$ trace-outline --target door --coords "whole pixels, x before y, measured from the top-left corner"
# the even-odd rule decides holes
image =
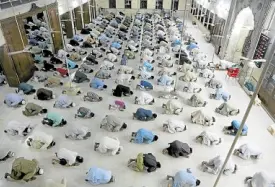
[[[90,23],[89,7],[89,3],[88,2],[84,4],[83,5],[83,18],[84,24],[86,24]]]
[[[73,27],[70,15],[70,12],[68,12],[64,13],[61,17],[61,21],[64,25],[65,26],[65,30],[67,38],[72,38],[74,34]]]
[[[60,26],[60,22],[58,12],[57,7],[56,5],[48,8],[47,12],[49,19],[49,23],[51,26],[53,32],[51,33],[54,46],[54,53],[57,53],[59,49],[63,49],[63,43],[62,34]]]
[[[81,12],[81,8],[80,7],[76,7],[74,10],[75,17],[76,29],[78,30],[80,30],[84,27],[82,27]]]
[[[7,46],[5,45],[1,46],[0,47],[0,64],[2,68],[4,73],[6,76],[8,84],[12,87],[17,87],[20,82],[18,75],[13,62],[9,57],[7,54],[8,54],[7,50]]]
[[[33,60],[30,53],[23,52],[19,53],[24,49],[25,41],[27,41],[26,36],[22,27],[23,23],[19,17],[18,21],[22,34],[24,45],[22,44],[20,34],[17,25],[15,21],[15,18],[8,18],[10,19],[3,20],[1,21],[1,25],[3,30],[3,34],[5,38],[7,44],[5,50],[3,50],[4,55],[3,55],[7,61],[3,61],[3,65],[2,66],[7,68],[8,69],[4,70],[6,73],[7,79],[14,80],[14,74],[17,74],[18,78],[20,82],[25,82],[29,80],[33,75],[32,67],[34,66]],[[15,70],[16,72],[11,72],[10,69],[11,71],[10,65],[6,65],[6,63],[13,63],[13,71]],[[12,52],[20,52],[16,54],[12,54]],[[15,82],[16,81],[11,81],[13,86]]]

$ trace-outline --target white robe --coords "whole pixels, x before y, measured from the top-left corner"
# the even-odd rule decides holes
[[[115,156],[119,149],[122,149],[122,146],[120,146],[120,142],[118,138],[114,138],[106,136],[102,138],[99,143],[100,143],[98,148],[99,152],[103,153],[107,153],[108,150],[111,150],[112,152],[111,154]]]
[[[67,161],[69,165],[73,165],[76,161],[76,157],[78,156],[78,153],[67,149],[66,148],[62,148],[57,152],[57,156],[59,159],[63,159],[67,160]]]
[[[24,136],[23,133],[25,129],[31,126],[30,122],[21,122],[13,120],[9,122],[5,129],[6,131],[7,129],[8,133],[12,133],[14,131],[18,131],[18,135],[20,136]]]
[[[144,53],[144,55],[153,56],[153,52],[149,49],[148,48],[144,49],[143,55]]]
[[[165,112],[167,114],[177,114],[177,115],[181,112],[183,108],[181,103],[179,101],[175,100],[170,100],[166,103]]]
[[[214,76],[214,72],[209,69],[206,68],[202,70],[201,70],[200,74],[201,73],[203,78],[213,78]]]
[[[72,52],[74,48],[71,44],[66,44],[66,48],[68,52]]]
[[[186,127],[186,126],[182,120],[170,119],[168,120],[163,124],[168,126],[167,127],[166,129],[165,127],[165,131],[166,131],[173,134],[177,132],[183,132]]]
[[[124,73],[125,74],[132,74],[133,70],[133,68],[128,66],[120,66],[120,68],[118,70],[118,74]]]
[[[115,65],[111,62],[110,61],[104,60],[100,67],[100,69],[109,70],[113,68],[114,66]]]
[[[88,133],[88,127],[82,126],[77,126],[69,130],[66,134],[67,136],[71,136],[73,139],[82,140],[84,136]]]
[[[146,92],[141,92],[139,96],[138,96],[136,100],[138,103],[136,104],[144,105],[148,105],[151,101],[152,103],[152,101],[154,98],[152,95]]]
[[[44,143],[44,145],[39,149],[44,150],[46,150],[49,145],[50,145],[53,140],[53,136],[45,133],[43,132],[38,132],[40,131],[36,132],[27,138],[25,142],[27,144],[28,139],[30,139],[30,138],[34,140],[32,141],[39,141]]]
[[[202,144],[209,146],[213,145],[212,144],[211,142],[216,142],[218,143],[220,138],[217,134],[207,131],[203,131],[199,136],[203,137],[202,138]]]
[[[274,187],[275,185],[275,179],[269,174],[271,173],[263,172],[259,172],[255,173],[251,180],[251,187]]]
[[[115,83],[120,84],[131,84],[132,79],[130,78],[134,75],[128,74],[119,74],[116,80],[115,79]]]
[[[144,54],[142,59],[143,61],[147,61],[151,63],[152,63],[152,62],[154,59],[154,57],[146,55],[147,54]]]
[[[250,146],[252,145],[246,144],[241,145],[238,149],[240,150],[241,154],[237,155],[238,156],[246,160],[251,158],[251,156],[258,156],[262,154],[261,151],[260,152],[257,148]]]
[[[184,90],[185,88],[187,92],[192,93],[197,93],[200,89],[202,87],[198,86],[200,85],[194,82],[184,82]]]
[[[142,70],[140,73],[141,78],[143,79],[147,79],[151,78],[152,74],[146,71],[147,70]]]
[[[211,166],[213,163],[214,167],[212,169],[214,170],[209,173],[218,174],[219,170],[220,171],[225,160],[226,159],[220,156],[218,156],[208,161],[210,162],[208,162]],[[230,158],[227,163],[227,164],[224,169],[224,173],[227,175],[231,173],[233,173],[235,166],[235,165]]]
[[[66,58],[68,53],[64,50],[63,49],[59,49],[61,50],[58,50],[58,54],[57,57],[63,59],[65,59]]]
[[[134,52],[137,52],[138,50],[134,45],[130,44],[128,44],[129,49]]]
[[[116,55],[112,53],[108,53],[106,56],[108,60],[111,60],[109,61],[114,62],[117,58],[117,56]]]

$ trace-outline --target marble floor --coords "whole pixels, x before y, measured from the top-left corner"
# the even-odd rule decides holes
[[[117,85],[113,82],[116,76],[116,71],[114,71],[111,79],[105,81],[108,86],[107,90],[101,91],[95,90],[89,87],[87,82],[78,84],[84,92],[91,91],[98,93],[103,97],[103,101],[98,103],[83,102],[83,96],[72,96],[73,101],[78,105],[76,107],[68,109],[61,109],[53,108],[54,100],[47,102],[38,101],[33,99],[33,96],[26,96],[27,102],[33,102],[42,105],[50,111],[60,112],[68,122],[68,125],[61,128],[52,128],[41,125],[42,116],[32,117],[28,118],[21,114],[23,107],[14,109],[6,106],[0,102],[0,148],[14,150],[17,157],[34,158],[38,160],[42,168],[44,168],[45,174],[37,177],[37,180],[28,183],[8,181],[3,178],[5,172],[10,171],[13,159],[0,164],[0,187],[42,187],[47,179],[61,180],[61,178],[66,177],[68,182],[68,187],[87,187],[91,185],[85,182],[85,174],[91,166],[97,166],[106,169],[111,170],[116,178],[116,182],[101,186],[118,187],[167,187],[167,183],[165,180],[167,174],[173,175],[178,171],[185,168],[191,168],[194,174],[201,182],[202,187],[212,187],[217,176],[207,173],[202,172],[199,166],[202,161],[208,160],[218,155],[226,156],[234,137],[222,134],[222,129],[225,125],[229,125],[233,119],[241,120],[248,105],[250,99],[235,80],[226,80],[224,71],[216,71],[215,74],[217,78],[224,82],[224,88],[232,94],[232,98],[229,102],[234,106],[240,108],[241,113],[233,117],[227,117],[214,113],[215,108],[220,105],[223,101],[209,100],[209,93],[214,91],[208,88],[203,88],[201,95],[208,100],[208,105],[203,109],[207,114],[212,114],[216,117],[217,122],[214,126],[208,127],[204,127],[190,122],[190,114],[199,108],[193,108],[184,104],[183,112],[178,116],[162,114],[162,104],[167,100],[157,98],[158,94],[163,88],[156,85],[156,79],[151,82],[155,84],[155,89],[149,92],[156,97],[156,103],[152,106],[144,106],[144,108],[150,109],[158,114],[158,118],[154,121],[146,122],[141,122],[136,120],[132,120],[132,113],[141,106],[134,104],[134,97],[141,91],[134,91],[134,96],[121,98],[126,102],[127,110],[122,112],[108,110],[109,103],[113,102],[116,98],[112,96],[112,89]],[[243,182],[246,176],[252,175],[258,171],[265,170],[270,172],[274,170],[273,161],[273,154],[275,154],[275,140],[267,131],[267,127],[274,122],[269,117],[262,107],[253,106],[247,121],[249,128],[248,136],[240,138],[237,144],[250,143],[260,147],[263,153],[263,158],[257,161],[246,161],[232,155],[233,161],[239,165],[239,169],[235,175],[223,176],[220,181],[219,187],[245,186]],[[57,143],[56,146],[51,149],[44,151],[31,150],[23,144],[24,140],[17,137],[10,137],[3,133],[3,129],[10,120],[27,121],[37,125],[34,131],[42,131],[52,135]],[[139,152],[148,153],[153,153],[161,163],[162,167],[153,173],[140,173],[130,170],[127,166],[127,162],[129,158],[134,158]],[[75,151],[84,157],[84,163],[79,166],[70,168],[51,164],[51,160],[58,149],[63,147]],[[119,138],[124,149],[120,155],[112,156],[108,154],[102,154],[93,150],[94,142],[100,139],[103,136],[114,136]],[[188,143],[193,149],[193,154],[188,158],[173,158],[162,154],[162,149],[168,147],[168,143],[177,140]],[[108,114],[114,114],[124,120],[128,125],[128,129],[122,132],[112,133],[99,128],[100,122]],[[140,128],[146,128],[151,130],[159,136],[159,141],[146,145],[140,145],[129,142],[131,132]],[[64,132],[74,126],[88,126],[92,133],[92,138],[82,141],[74,141],[65,139]],[[220,145],[213,147],[209,147],[199,144],[194,141],[195,137],[204,130],[208,130],[216,133],[222,137],[223,141]],[[209,61],[211,61],[213,52],[213,46],[205,42],[202,33],[188,21],[187,26],[187,32],[191,33],[198,42],[201,50],[208,55]],[[175,134],[170,134],[162,131],[162,126],[163,122],[170,118],[183,120],[188,126],[188,130],[184,132]],[[74,115],[79,106],[91,108],[95,114],[95,117],[91,119],[75,119]],[[0,101],[3,101],[5,93],[13,92],[15,89],[5,86],[0,88]],[[129,66],[134,67],[137,74],[140,63],[138,57],[134,60],[129,60]],[[179,91],[180,100],[184,101],[192,95]],[[60,88],[52,88],[56,95],[61,95],[62,89]],[[132,89],[135,89],[136,85],[140,80],[136,80],[131,85]],[[199,78],[198,83],[204,85],[205,79]],[[177,90],[182,90],[182,83],[178,82]],[[36,89],[43,86],[32,82]],[[94,73],[89,74],[89,78],[94,77]],[[94,66],[95,70],[99,69],[99,66]],[[155,69],[154,73],[158,72],[159,68]],[[115,70],[119,67],[117,62]],[[215,55],[215,61],[219,60]]]

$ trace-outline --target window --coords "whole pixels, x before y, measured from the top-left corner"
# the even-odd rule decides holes
[[[163,9],[163,0],[156,0],[156,4],[155,9]]]
[[[179,0],[172,0],[171,3],[171,9],[174,10],[178,10],[179,4]]]
[[[109,0],[109,8],[116,8],[116,0]]]
[[[125,9],[131,9],[131,0],[125,0]]]
[[[147,9],[147,0],[141,0],[140,3],[140,8],[143,9]]]

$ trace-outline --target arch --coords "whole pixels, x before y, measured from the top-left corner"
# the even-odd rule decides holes
[[[230,37],[228,45],[226,51],[225,59],[229,61],[235,62],[239,61],[239,60],[242,55],[242,53],[246,37],[248,36],[250,31],[254,29],[254,23],[255,25],[254,17],[252,9],[248,6],[247,7],[242,9],[237,15],[232,28]]]

